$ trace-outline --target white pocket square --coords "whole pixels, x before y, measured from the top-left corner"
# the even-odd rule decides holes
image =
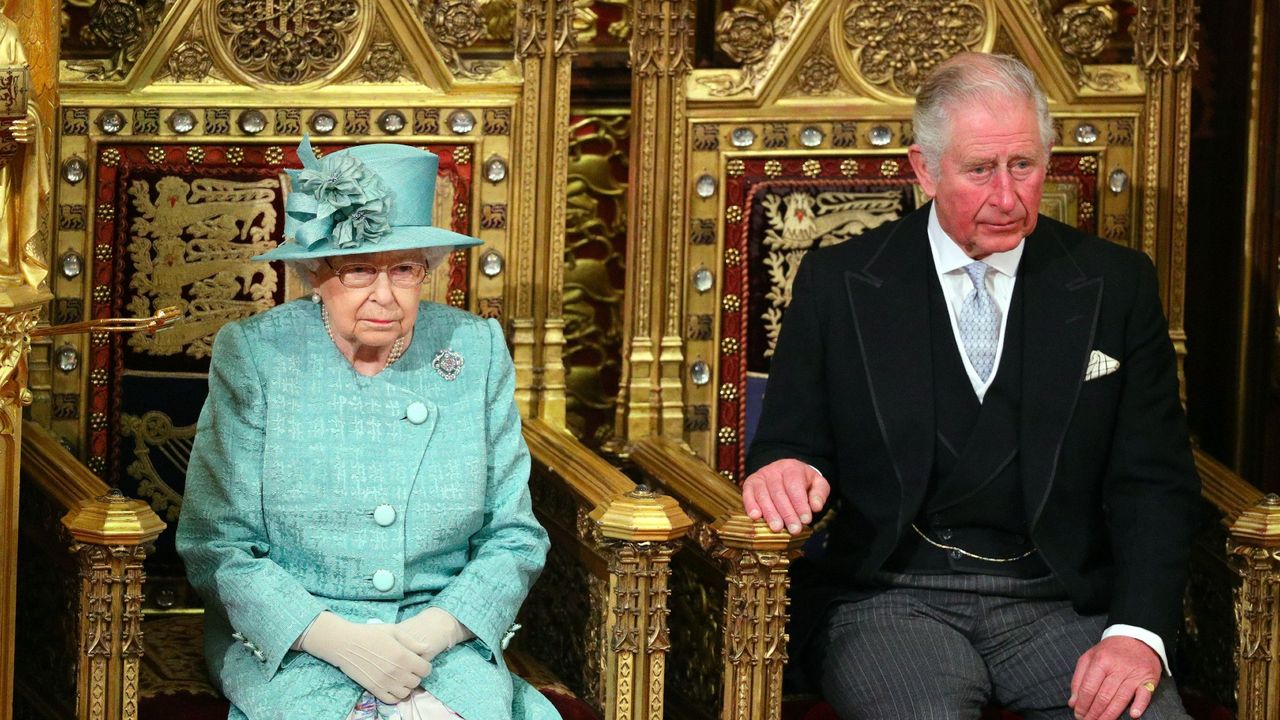
[[[1119,361],[1097,350],[1093,350],[1090,355],[1084,378],[1085,383],[1086,382],[1111,374],[1117,371],[1120,365]]]

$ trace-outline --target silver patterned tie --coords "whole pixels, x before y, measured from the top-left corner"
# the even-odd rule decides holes
[[[985,279],[989,265],[978,261],[963,267],[973,285],[973,289],[964,299],[957,316],[960,335],[971,364],[983,381],[987,380],[992,372],[998,343],[1001,314],[1000,310],[987,290]]]

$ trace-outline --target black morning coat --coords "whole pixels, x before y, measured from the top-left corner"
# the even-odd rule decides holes
[[[1144,254],[1091,236],[1042,215],[1026,241],[1017,278],[1023,292],[1023,382],[1018,447],[1026,518],[1033,541],[1081,614],[1108,613],[1108,624],[1131,624],[1157,633],[1171,654],[1182,617],[1182,598],[1200,491],[1177,387],[1176,357],[1167,333],[1154,266]],[[833,600],[862,596],[920,511],[929,482],[935,444],[928,285],[935,271],[927,234],[929,204],[901,219],[836,246],[810,251],[799,268],[769,376],[761,419],[747,458],[748,473],[778,459],[793,458],[811,464],[826,477],[841,508],[831,520],[827,549],[820,560],[800,559],[793,568],[791,625],[792,657],[801,657]],[[1094,349],[1120,361],[1116,372],[1085,382],[1086,366]]]

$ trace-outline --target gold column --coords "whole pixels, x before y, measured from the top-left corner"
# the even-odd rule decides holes
[[[540,496],[535,485],[535,503],[541,514],[560,515],[560,522],[546,523],[553,536],[553,552],[570,550],[603,586],[602,619],[587,618],[585,637],[587,645],[584,691],[598,698],[606,720],[659,720],[663,717],[667,655],[670,645],[667,621],[671,556],[693,523],[674,499],[635,485],[614,467],[572,437],[566,430],[536,418],[524,422],[523,432],[533,460],[534,476],[557,476],[568,497],[559,492]],[[555,537],[557,529],[565,531],[565,520],[574,526],[575,539]]]
[[[1228,560],[1243,580],[1235,592],[1237,631],[1236,654],[1238,672],[1237,715],[1238,720],[1267,720],[1275,718],[1280,707],[1280,610],[1280,495],[1268,494],[1254,506],[1244,511],[1231,526],[1228,542]]]
[[[1196,0],[1141,0],[1134,28],[1135,60],[1145,73],[1148,87],[1143,114],[1145,125],[1141,150],[1143,172],[1140,203],[1142,226],[1138,232],[1143,250],[1154,259],[1161,280],[1170,335],[1177,353],[1180,391],[1185,405],[1185,379],[1183,367],[1186,351],[1184,316],[1192,73],[1196,66]],[[1171,155],[1170,163],[1162,160]]]
[[[7,715],[12,707],[14,654],[21,430],[21,408],[32,401],[27,382],[27,354],[30,344],[29,334],[39,320],[41,308],[51,297],[44,280],[47,273],[49,198],[52,176],[49,161],[53,148],[52,131],[56,117],[56,64],[59,36],[57,4],[48,0],[15,0],[7,3],[0,19],[0,81],[4,96],[15,100],[0,112],[4,132],[0,139],[0,231],[0,474],[0,628],[0,715]]]
[[[631,444],[629,459],[650,478],[684,502],[695,523],[685,552],[705,552],[722,567],[726,583],[723,608],[723,657],[717,658],[723,673],[723,690],[718,717],[722,720],[779,720],[782,706],[782,675],[787,659],[788,636],[786,630],[790,565],[812,533],[807,529],[797,536],[771,531],[765,523],[750,519],[745,513],[738,490],[699,460],[688,447],[669,437],[648,437]],[[682,653],[704,652],[698,648],[679,648]]]
[[[606,720],[660,720],[664,715],[666,657],[670,644],[667,622],[671,555],[692,523],[673,499],[640,487],[593,510],[589,517],[597,523],[600,539],[598,544],[608,557],[610,614],[607,631],[610,652],[608,658],[608,694],[613,700],[606,708]]]
[[[520,8],[516,52],[523,65],[526,87],[521,100],[521,129],[517,140],[516,181],[520,190],[514,198],[516,223],[513,229],[513,263],[519,269],[512,312],[517,401],[523,414],[563,426],[565,421],[563,349],[564,342],[562,308],[570,84],[576,37],[572,27],[574,8],[572,0],[527,0]]]
[[[626,338],[616,429],[619,439],[642,437],[651,433],[680,438],[683,431],[683,346],[680,323],[684,296],[683,270],[686,184],[684,154],[686,119],[685,85],[691,69],[693,16],[692,0],[639,0],[633,4],[634,26],[630,52],[632,71],[631,201],[628,222],[629,249],[625,314]]]
[[[783,671],[788,658],[786,625],[788,616],[789,564],[799,553],[802,542],[810,535],[806,532],[801,538],[779,537],[762,538],[758,524],[741,513],[717,523],[714,529],[719,545],[712,552],[725,564],[727,584],[725,602],[724,710],[720,716],[726,720],[778,720],[781,711]]]
[[[142,640],[143,561],[165,525],[144,501],[126,499],[116,488],[96,500],[84,501],[62,520],[74,540],[70,549],[78,556],[80,571],[80,642],[77,676],[77,716],[79,720],[135,720],[138,716],[138,672],[143,651]]]

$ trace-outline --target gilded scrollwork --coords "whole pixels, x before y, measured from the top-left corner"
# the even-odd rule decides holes
[[[366,81],[378,83],[387,83],[397,81],[405,71],[405,59],[398,46],[391,42],[374,42],[370,47],[366,57],[361,66],[363,73],[363,77]]]
[[[1195,36],[1198,25],[1196,18],[1196,4],[1194,0],[1138,0],[1138,13],[1132,29],[1135,60],[1146,72],[1157,72],[1195,68],[1198,43]]]
[[[715,25],[716,41],[720,48],[735,62],[746,65],[759,62],[765,58],[774,42],[774,34],[771,20],[758,10],[739,7],[723,12]]]
[[[1227,552],[1228,563],[1241,579],[1235,593],[1236,659],[1239,670],[1237,696],[1239,704],[1238,715],[1242,720],[1262,720],[1271,716],[1267,690],[1276,677],[1280,636],[1276,624],[1280,614],[1280,551],[1277,547],[1276,519],[1280,517],[1280,496],[1271,494],[1243,512],[1231,526]]]
[[[177,306],[183,320],[164,334],[132,334],[127,342],[138,352],[160,355],[184,354],[194,358],[208,357],[215,332],[225,323],[270,308],[279,281],[275,270],[249,262],[249,258],[274,246],[272,233],[276,225],[275,201],[280,187],[276,179],[245,182],[203,177],[190,182],[169,175],[157,181],[153,189],[147,180],[133,180],[128,191],[135,209],[127,250],[134,270],[129,284],[134,293],[126,308],[136,317],[147,317],[160,307]]]
[[[782,672],[787,660],[787,639],[786,627],[789,581],[788,570],[794,551],[755,550],[719,545],[711,553],[723,565],[726,582],[724,601],[724,687],[727,716],[741,719],[760,717],[777,720],[781,709]],[[763,666],[763,675],[758,677],[755,670]],[[760,709],[767,709],[767,715],[759,715]]]
[[[541,56],[544,51],[546,40],[546,9],[544,4],[540,2],[522,2],[520,6],[520,21],[517,28],[516,49],[517,58],[525,59]]]
[[[369,0],[298,0],[286,4],[262,3],[251,0],[224,0],[207,4],[208,23],[216,43],[230,61],[230,66],[251,81],[281,85],[297,85],[319,80],[327,76],[346,58],[358,40],[358,30],[368,22]]]
[[[113,54],[108,58],[69,61],[66,68],[86,80],[117,80],[128,74],[155,31],[166,7],[164,0],[100,0],[93,5],[88,21],[80,30],[82,42],[108,47]]]
[[[796,76],[796,83],[801,93],[812,96],[829,94],[836,89],[839,83],[839,71],[831,57],[824,51],[816,51],[803,62]]]
[[[682,703],[703,708],[717,707],[721,701],[724,677],[721,653],[726,615],[724,611],[724,578],[712,569],[703,555],[684,550],[673,559],[671,581],[672,631],[675,645],[679,650],[671,659],[669,667],[669,689]]]
[[[486,33],[487,23],[476,0],[418,0],[417,11],[425,29],[435,42],[451,71],[457,76],[480,80],[494,73],[500,67],[497,63],[481,61],[464,61],[459,52],[470,47]]]
[[[590,447],[597,447],[612,437],[619,375],[623,330],[623,291],[625,271],[627,164],[630,116],[587,116],[571,124],[567,184],[565,267],[563,304],[567,406],[567,423],[577,437]]]
[[[662,677],[669,645],[667,600],[671,556],[678,544],[670,542],[635,542],[619,541],[605,538],[600,544],[608,559],[611,591],[610,603],[613,620],[609,643],[617,686],[616,715],[618,719],[637,717],[637,706],[648,709],[647,718],[662,718],[663,687],[652,683],[652,679]],[[649,679],[646,686],[637,688],[636,683],[640,676]],[[645,665],[644,673],[638,673],[639,664]]]
[[[198,82],[206,78],[212,69],[213,59],[207,47],[200,40],[187,40],[178,45],[171,53],[166,65],[167,75],[177,82]]]
[[[717,35],[726,32],[730,35],[729,47],[723,46],[723,39],[718,39],[728,54],[730,48],[748,58],[753,58],[750,62],[744,61],[742,69],[738,74],[721,73],[698,78],[698,83],[704,86],[712,97],[729,97],[756,89],[783,54],[796,29],[807,14],[814,10],[818,0],[788,0],[779,6],[768,25],[769,46],[761,53],[757,46],[758,42],[746,37],[748,29],[755,28],[762,33],[766,32],[760,18],[768,18],[767,13],[747,13],[737,16],[727,13],[720,18],[717,27]]]
[[[980,0],[899,0],[892,2],[872,2],[865,0],[850,0],[844,7],[841,17],[842,41],[850,53],[852,69],[857,79],[879,92],[897,98],[912,98],[920,82],[939,63],[960,52],[980,50],[986,37],[988,20],[985,4]]]
[[[1068,55],[1081,62],[1087,61],[1096,57],[1105,49],[1110,38],[1117,28],[1117,12],[1104,0],[1087,0],[1083,2],[1073,2],[1061,8],[1055,16],[1058,37],[1061,48]]]
[[[571,548],[555,544],[549,554],[544,571],[521,610],[519,621],[525,628],[515,637],[519,646],[545,661],[560,680],[597,710],[602,710],[606,699],[604,678],[607,671],[607,649],[604,636],[608,589],[608,579],[592,574]]]
[[[595,36],[595,14],[591,9],[591,0],[557,0],[555,7],[555,37],[554,52],[557,58],[574,54],[585,36],[588,40]]]
[[[0,394],[7,397],[13,393],[10,383],[20,363],[24,361],[30,345],[30,332],[38,324],[40,313],[39,307],[15,312],[7,312],[0,314]]]
[[[143,648],[142,612],[143,588],[146,577],[142,563],[153,548],[152,539],[139,544],[108,545],[76,541],[69,548],[78,558],[81,589],[79,614],[80,636],[79,654],[81,658],[79,691],[87,697],[90,717],[106,718],[105,710],[113,695],[118,695],[122,717],[130,720],[137,719],[137,684]],[[97,500],[109,504],[127,502],[117,491]],[[115,587],[121,588],[117,601]]]

